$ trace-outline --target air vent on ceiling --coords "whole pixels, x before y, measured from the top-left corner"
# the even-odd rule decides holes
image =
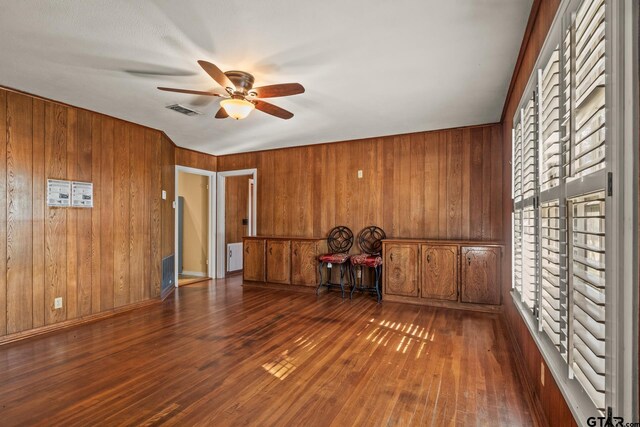
[[[202,113],[179,104],[173,104],[166,107],[167,108],[185,115],[190,116],[198,115],[202,114]]]

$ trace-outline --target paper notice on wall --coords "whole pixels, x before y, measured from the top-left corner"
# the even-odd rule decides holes
[[[73,181],[71,185],[72,187],[72,207],[93,208],[93,184],[89,182],[81,182]]]
[[[71,182],[62,180],[48,179],[47,182],[47,205],[54,207],[69,207],[71,203]]]

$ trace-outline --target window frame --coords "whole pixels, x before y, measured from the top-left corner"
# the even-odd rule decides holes
[[[563,141],[561,136],[560,185],[541,191],[538,176],[536,176],[536,206],[538,210],[538,234],[541,229],[540,204],[557,200],[565,209],[565,222],[568,215],[566,201],[577,196],[604,190],[606,199],[605,209],[606,225],[606,323],[607,333],[606,350],[606,406],[612,406],[615,414],[630,420],[637,416],[638,392],[632,378],[638,377],[638,296],[637,283],[638,235],[624,231],[638,224],[637,200],[638,182],[637,148],[638,125],[637,73],[638,51],[632,48],[638,39],[638,26],[637,17],[639,5],[631,0],[605,0],[606,7],[605,66],[605,128],[605,168],[580,178],[565,178]],[[512,299],[554,377],[574,416],[579,423],[585,423],[588,416],[600,416],[593,403],[577,380],[570,378],[568,361],[563,358],[553,342],[542,330],[542,318],[528,309],[514,283],[512,283]],[[562,89],[564,72],[564,55],[563,46],[566,27],[583,0],[562,0],[518,106],[512,125],[522,121],[521,113],[533,92],[541,93],[541,72],[555,49],[559,46],[560,74],[560,124],[564,117],[565,93]],[[575,132],[575,105],[572,104],[571,149],[569,163],[572,170]],[[516,200],[512,191],[512,220],[516,210],[523,209],[524,199]],[[569,285],[570,261],[567,257],[567,288]],[[575,94],[575,77],[571,77],[571,94]],[[538,238],[537,258],[541,257],[541,239]],[[608,196],[609,179],[613,185],[613,195]],[[540,289],[542,276],[539,272],[536,286]],[[512,221],[512,248],[515,232]],[[628,351],[631,341],[634,352]],[[573,30],[571,47],[575,43]],[[571,73],[575,76],[575,61]],[[568,245],[565,254],[572,252]],[[512,146],[512,159],[516,150]],[[537,150],[537,162],[541,160]],[[543,170],[538,163],[540,175]],[[628,322],[631,317],[637,322]],[[539,300],[542,293],[537,291]]]

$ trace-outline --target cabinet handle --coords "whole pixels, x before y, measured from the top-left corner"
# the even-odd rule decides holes
[[[270,247],[269,250],[269,254],[272,255],[272,247]]]
[[[430,263],[430,255],[427,255],[427,263]]]
[[[246,247],[245,250],[246,253],[249,253],[249,247]]]
[[[392,252],[389,256],[390,261],[393,261],[393,254]]]
[[[470,267],[471,263],[471,257],[467,257],[468,264]]]
[[[297,255],[297,249],[293,249],[295,250],[293,252],[296,257]]]

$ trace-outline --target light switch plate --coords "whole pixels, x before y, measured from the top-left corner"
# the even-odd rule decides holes
[[[363,172],[362,170],[358,170],[357,175],[358,178],[363,178]]]
[[[167,194],[165,190],[162,190],[162,199],[165,200],[167,199]]]
[[[58,297],[54,299],[54,307],[55,309],[59,309],[62,308],[63,302],[63,301],[62,297]]]

